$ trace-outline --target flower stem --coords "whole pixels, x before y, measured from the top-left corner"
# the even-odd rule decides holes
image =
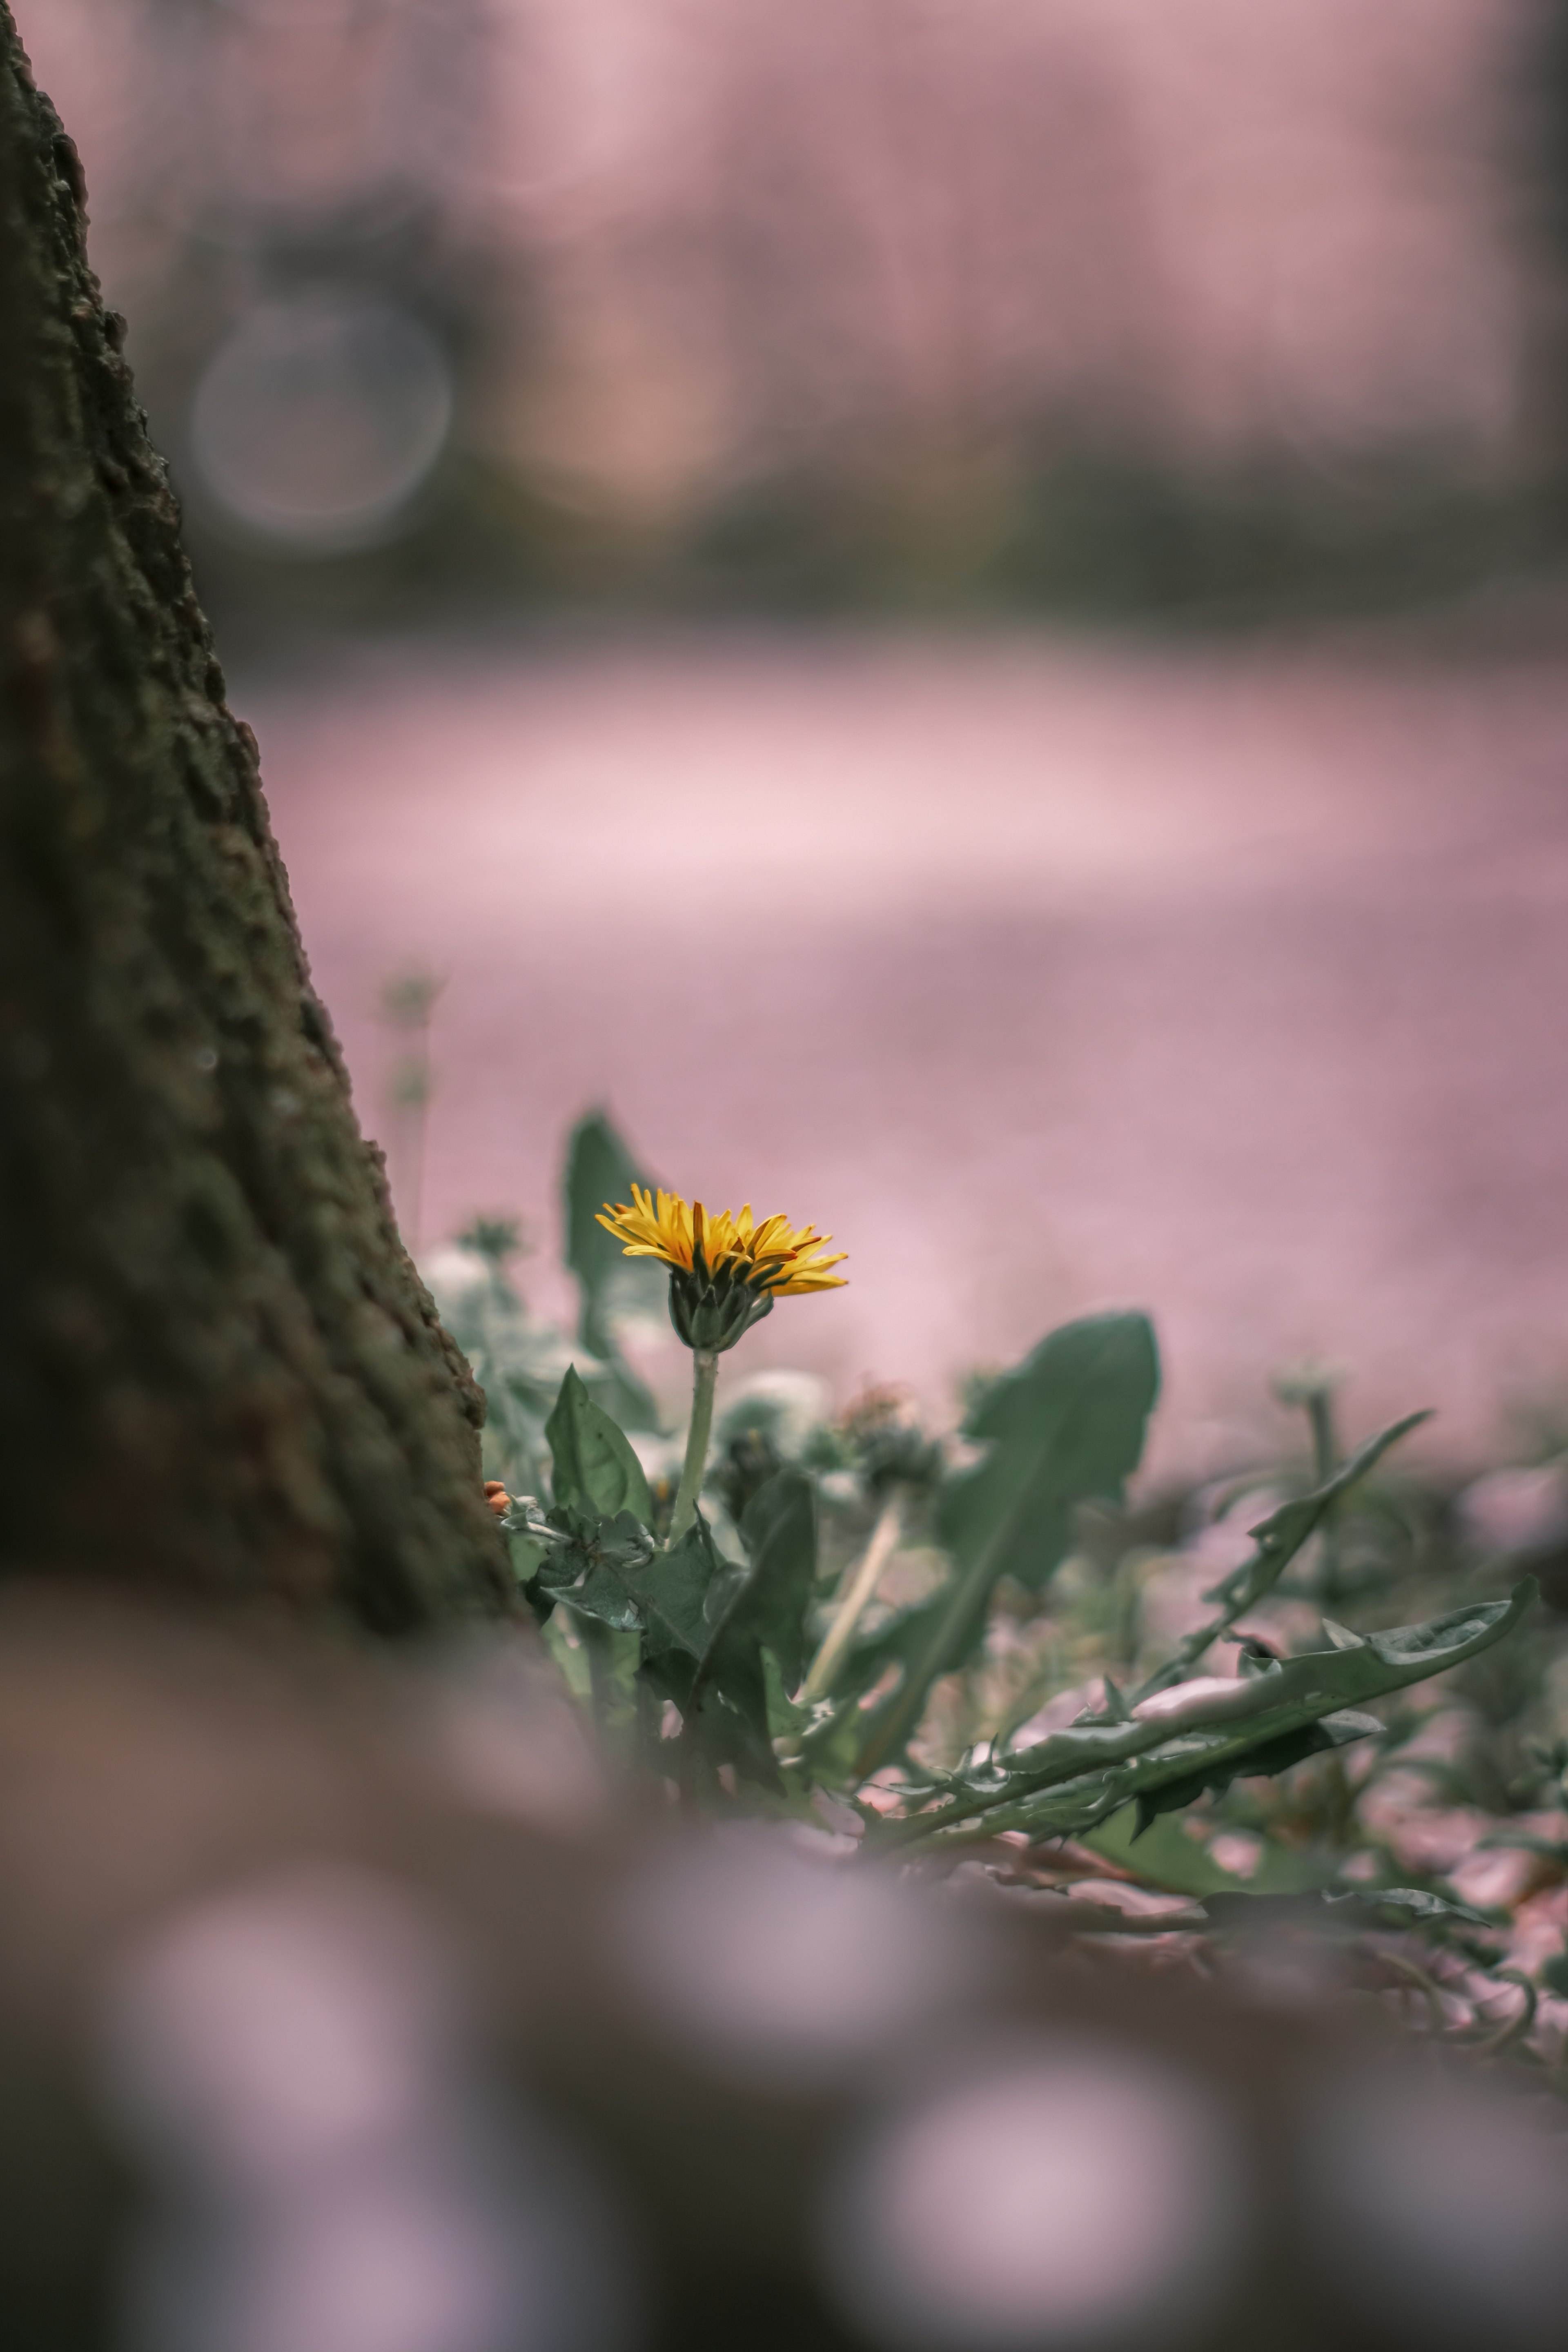
[[[692,1411],[684,1461],[672,1514],[668,1542],[672,1546],[679,1542],[693,1521],[707,1462],[712,1421],[718,1361],[718,1354],[694,1351]]]
[[[851,1575],[828,1631],[811,1666],[800,1694],[801,1704],[808,1704],[826,1696],[859,1620],[875,1593],[886,1563],[897,1546],[902,1525],[901,1492],[895,1486],[881,1510],[863,1556]]]

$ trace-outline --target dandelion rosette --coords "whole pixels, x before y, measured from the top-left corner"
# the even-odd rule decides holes
[[[775,1298],[845,1286],[846,1279],[830,1272],[847,1255],[821,1255],[831,1239],[808,1227],[795,1230],[782,1213],[757,1223],[749,1204],[737,1213],[708,1213],[700,1201],[691,1204],[661,1190],[655,1196],[634,1183],[632,1204],[606,1204],[596,1221],[620,1242],[627,1256],[653,1257],[669,1267],[669,1311],[676,1332],[697,1353],[716,1354],[732,1347],[751,1326],[771,1312]]]

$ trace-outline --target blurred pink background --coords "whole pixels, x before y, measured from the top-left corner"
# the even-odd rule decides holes
[[[438,1011],[426,1231],[448,1232],[477,1208],[521,1206],[548,1244],[562,1132],[585,1103],[605,1101],[655,1173],[689,1192],[816,1219],[850,1250],[850,1289],[777,1315],[747,1343],[750,1360],[819,1366],[843,1392],[867,1376],[908,1376],[937,1396],[952,1371],[1021,1351],[1052,1320],[1096,1304],[1147,1304],[1160,1323],[1171,1380],[1165,1444],[1225,1451],[1270,1413],[1262,1385],[1280,1359],[1315,1351],[1348,1360],[1356,1418],[1436,1402],[1449,1442],[1475,1442],[1502,1403],[1559,1382],[1568,1353],[1568,1108],[1561,1080],[1568,1009],[1568,843],[1561,774],[1568,678],[1556,664],[1521,661],[1442,676],[1409,655],[1134,651],[936,638],[632,645],[496,666],[452,658],[409,672],[392,649],[368,655],[351,684],[252,702],[307,939],[369,1098],[388,1043],[372,1019],[376,978],[408,950],[448,979]]]
[[[955,1378],[1092,1304],[1147,1305],[1168,1357],[1162,1462],[1220,1461],[1273,1420],[1268,1372],[1307,1350],[1346,1361],[1350,1421],[1436,1404],[1436,1445],[1478,1448],[1514,1402],[1562,1393],[1567,1367],[1568,687],[1554,541],[1560,302],[1526,165],[1529,41],[1552,11],[1501,0],[993,0],[963,8],[910,0],[21,0],[22,31],[85,156],[100,268],[174,464],[239,709],[252,720],[310,950],[375,1131],[391,1044],[374,1013],[386,975],[415,961],[442,975],[422,1244],[479,1210],[523,1213],[542,1252],[524,1283],[548,1299],[563,1129],[603,1101],[650,1169],[679,1190],[816,1220],[850,1251],[851,1288],[772,1319],[752,1360],[912,1382],[945,1411]],[[813,483],[807,589],[770,548],[740,588],[715,518]],[[1208,605],[1209,538],[1246,493],[1264,517]],[[823,590],[822,530],[869,513],[882,536]],[[1345,617],[1395,540],[1404,567],[1376,624]],[[1107,451],[1137,494],[1079,509]]]

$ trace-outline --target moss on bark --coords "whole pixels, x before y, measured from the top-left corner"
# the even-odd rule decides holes
[[[341,1055],[309,976],[261,791],[254,738],[226,707],[223,677],[181,546],[178,512],[121,353],[124,322],[105,310],[87,261],[81,166],[49,103],[34,87],[8,8],[0,1],[0,1566],[269,1597],[393,1632],[507,1605],[508,1570],[479,1479],[482,1399],[397,1239],[380,1160],[356,1129]]]

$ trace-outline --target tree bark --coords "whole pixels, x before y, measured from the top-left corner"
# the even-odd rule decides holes
[[[508,1604],[504,1549],[479,1487],[482,1399],[397,1239],[379,1153],[358,1134],[338,1045],[310,979],[260,789],[255,739],[233,716],[180,541],[177,509],[121,353],[125,322],[105,310],[86,260],[84,191],[76,151],[32,80],[5,0],[0,3],[0,1569],[96,1575],[216,1595],[267,1595],[392,1633]]]

